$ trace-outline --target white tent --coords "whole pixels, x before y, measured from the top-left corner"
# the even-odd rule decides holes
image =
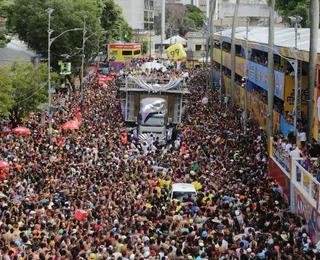
[[[168,39],[164,41],[164,44],[168,45],[180,43],[180,44],[185,45],[187,44],[187,40],[183,38],[178,35],[174,36],[173,36]]]
[[[155,61],[153,62],[148,62],[144,63],[141,67],[141,68],[144,72],[147,69],[155,69],[157,70],[162,69],[163,73],[164,72],[168,69],[163,65],[164,64],[158,63]]]

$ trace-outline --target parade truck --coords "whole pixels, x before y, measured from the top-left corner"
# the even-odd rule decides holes
[[[139,140],[141,142],[152,139],[162,145],[166,144],[172,137],[172,133],[176,124],[181,124],[186,107],[187,99],[186,95],[190,93],[188,87],[182,79],[178,78],[165,79],[157,78],[151,78],[140,76],[129,76],[121,81],[119,90],[122,112],[124,119],[128,124],[128,130],[134,138]]]

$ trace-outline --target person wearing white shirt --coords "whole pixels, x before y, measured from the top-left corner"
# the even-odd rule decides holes
[[[287,143],[285,147],[285,151],[289,153],[290,151],[290,147],[291,149],[292,145],[291,143]]]
[[[300,158],[301,156],[301,152],[298,146],[296,146],[296,148],[290,152],[290,156],[293,158]]]
[[[303,131],[299,133],[299,136],[302,147],[303,145],[303,148],[307,140],[306,133],[307,132]]]

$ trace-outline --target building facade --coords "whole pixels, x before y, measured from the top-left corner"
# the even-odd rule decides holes
[[[155,34],[154,29],[155,4],[155,0],[137,0],[133,1],[123,0],[114,0],[116,4],[122,7],[124,17],[128,23],[134,30],[133,41],[139,43],[144,41],[148,41],[148,50],[149,48],[148,54],[154,55],[155,49],[154,36]]]
[[[155,1],[153,0],[137,0],[133,1],[123,0],[114,0],[116,4],[117,4],[122,7],[123,10],[123,14],[126,20],[133,29],[146,30],[153,30],[154,24],[154,13]]]

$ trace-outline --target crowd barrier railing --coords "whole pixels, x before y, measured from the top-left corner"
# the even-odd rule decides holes
[[[317,180],[306,168],[305,164],[306,160],[301,158],[292,158],[291,160],[292,166],[291,171],[292,175],[291,176],[291,180],[295,187],[299,189],[302,194],[312,203],[313,207],[318,208],[317,204],[319,201],[319,187],[320,183]],[[313,158],[312,157],[311,162],[312,163],[317,160],[317,158]]]

